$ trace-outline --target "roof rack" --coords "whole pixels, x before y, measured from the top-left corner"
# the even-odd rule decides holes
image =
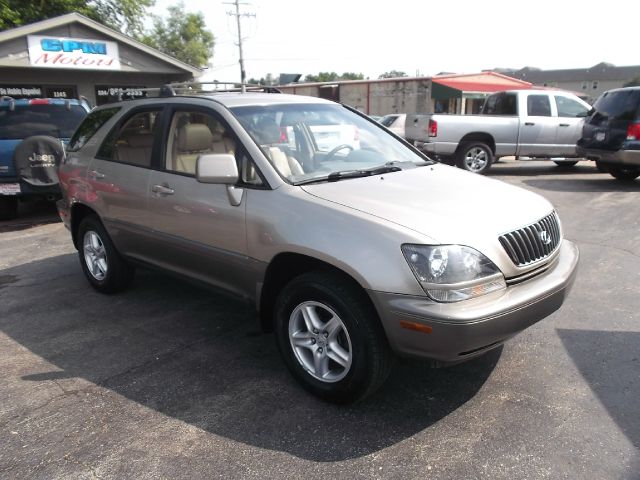
[[[190,95],[211,95],[220,93],[237,92],[243,92],[283,93],[275,87],[256,84],[241,84],[237,82],[228,82],[212,81],[210,82],[188,82],[172,83],[166,84],[160,87],[121,89],[115,97],[114,101],[130,100],[135,98],[136,94],[142,92],[146,94],[152,94],[156,97],[166,98],[175,96]],[[211,84],[215,89],[204,89],[200,87]]]

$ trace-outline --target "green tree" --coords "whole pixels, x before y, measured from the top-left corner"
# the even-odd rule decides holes
[[[407,77],[408,75],[404,72],[402,71],[392,70],[381,74],[378,78],[381,79],[392,78]]]
[[[202,68],[207,66],[213,53],[214,41],[214,36],[206,27],[203,13],[186,13],[183,2],[168,8],[168,18],[155,17],[152,30],[139,38],[143,42],[163,52],[191,65]]]
[[[347,72],[345,72],[339,77],[343,80],[363,80],[365,76],[361,73]]]
[[[20,0],[0,0],[0,31],[24,25],[73,12],[77,12],[126,34],[136,37],[142,34],[142,21],[146,14],[146,9],[154,4],[154,0]]]
[[[625,87],[640,86],[640,77],[636,77],[626,83],[622,86]]]

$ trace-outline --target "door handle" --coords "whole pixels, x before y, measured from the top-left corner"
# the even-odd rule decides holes
[[[166,185],[155,185],[152,187],[152,191],[160,195],[170,195],[174,194],[174,190],[169,187]]]
[[[558,125],[561,127],[569,127],[569,124],[566,124],[562,123]]]
[[[536,123],[530,122],[525,122],[525,126],[534,126],[535,124]]]
[[[105,174],[102,173],[96,170],[92,170],[87,173],[87,175],[88,177],[94,179],[101,179],[105,178]]]

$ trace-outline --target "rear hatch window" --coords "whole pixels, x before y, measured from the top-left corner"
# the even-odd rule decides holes
[[[613,150],[619,149],[625,141],[628,126],[640,116],[640,89],[631,89],[606,92],[600,96],[594,105],[595,112],[587,119],[583,132],[583,138],[582,142],[585,147]]]
[[[13,112],[8,104],[0,106],[0,140],[8,140],[23,139],[35,135],[47,135],[62,139],[67,139],[71,137],[77,127],[87,114],[86,110],[81,105],[71,105],[69,109],[65,104],[38,104],[20,105],[16,104]]]

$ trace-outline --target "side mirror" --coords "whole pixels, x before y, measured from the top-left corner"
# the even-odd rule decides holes
[[[217,184],[233,185],[237,183],[239,178],[238,170],[236,160],[234,156],[229,154],[206,154],[198,156],[196,166],[196,177],[197,181],[202,183]]]

